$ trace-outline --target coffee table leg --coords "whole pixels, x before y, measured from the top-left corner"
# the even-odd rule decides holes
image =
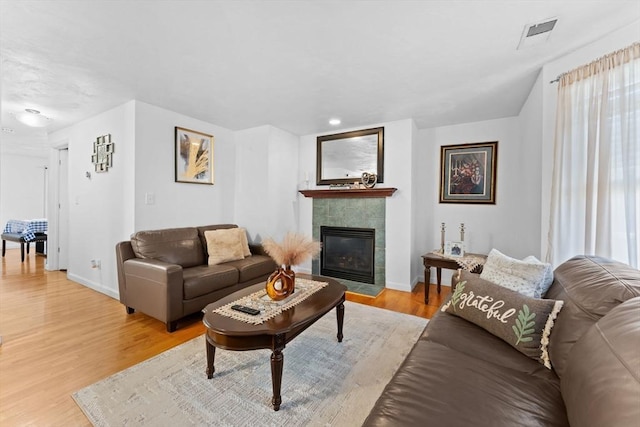
[[[342,302],[336,306],[337,323],[338,333],[337,331],[337,336],[338,342],[342,342],[343,338],[343,331],[344,309],[344,305]]]
[[[276,335],[274,341],[274,348],[271,357],[271,364],[272,384],[273,392],[272,403],[274,411],[278,411],[280,409],[281,401],[281,385],[283,369],[283,355],[282,350],[284,349],[285,341],[285,335]]]
[[[206,347],[207,365],[206,372],[208,380],[212,378],[215,371],[214,363],[215,353],[215,346],[212,345],[206,337],[205,338]]]

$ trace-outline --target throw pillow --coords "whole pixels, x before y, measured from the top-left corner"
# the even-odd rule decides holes
[[[240,234],[238,228],[227,229],[209,230],[204,232],[207,245],[207,249],[209,257],[208,262],[209,265],[216,265],[225,262],[244,259],[244,251]]]
[[[489,254],[485,263],[480,277],[493,283],[518,292],[529,297],[534,297],[536,290],[544,278],[545,272],[545,264],[527,262],[512,258],[505,255],[493,248]]]
[[[252,255],[248,243],[248,239],[246,229],[242,228],[238,228],[241,240],[241,243],[243,247],[243,254],[245,258]]]
[[[548,353],[549,337],[556,318],[563,305],[563,301],[530,298],[516,292],[484,280],[460,281],[448,302],[442,306],[441,311],[458,316],[479,326],[503,340],[525,355],[540,362],[546,367],[551,369],[551,364]]]
[[[547,263],[543,263],[534,256],[529,256],[523,259],[524,262],[535,263],[541,264],[545,265],[545,273],[542,280],[539,284],[534,292],[534,297],[538,298],[542,298],[546,293],[551,286],[554,278],[553,271],[551,264]]]

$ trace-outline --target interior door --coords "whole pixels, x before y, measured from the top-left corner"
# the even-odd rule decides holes
[[[58,186],[59,190],[58,219],[58,270],[67,270],[68,262],[68,239],[69,229],[68,225],[69,221],[68,217],[69,213],[68,184],[68,148],[60,150],[59,157],[60,161],[59,166],[59,179]]]

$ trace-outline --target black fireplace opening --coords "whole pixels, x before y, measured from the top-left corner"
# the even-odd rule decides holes
[[[333,277],[373,284],[375,283],[375,229],[320,226],[320,233],[322,247],[320,261],[320,274]]]

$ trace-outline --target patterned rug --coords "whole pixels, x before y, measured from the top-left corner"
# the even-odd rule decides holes
[[[271,408],[271,391],[270,350],[239,352],[216,350],[214,379],[207,380],[205,372],[206,362],[204,337],[197,338],[76,392],[72,396],[94,426],[183,426],[187,425],[212,426],[346,426],[361,425],[383,389],[415,342],[428,321],[424,319],[345,301],[344,338],[342,343],[337,343],[335,310],[326,315],[287,345],[284,351],[284,369],[282,383],[282,404],[278,413]]]

